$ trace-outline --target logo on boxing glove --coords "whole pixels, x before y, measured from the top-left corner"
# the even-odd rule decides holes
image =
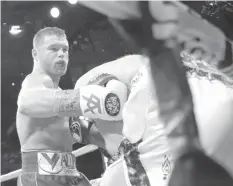
[[[113,93],[110,93],[106,96],[105,101],[105,109],[108,114],[108,115],[113,116],[117,116],[119,114],[120,110],[120,100],[117,95]]]

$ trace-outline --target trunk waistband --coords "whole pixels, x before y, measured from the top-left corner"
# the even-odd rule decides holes
[[[36,172],[40,174],[38,175],[51,175],[70,176],[76,176],[80,175],[76,168],[76,157],[70,152],[63,152],[43,151],[36,151],[34,152],[22,152],[22,171],[25,172]]]

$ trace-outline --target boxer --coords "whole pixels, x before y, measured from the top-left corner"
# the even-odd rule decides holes
[[[123,108],[123,120],[118,122],[99,119],[94,120],[99,131],[103,136],[105,143],[116,141],[112,152],[118,152],[117,146],[123,147],[123,151],[127,145],[132,148],[136,146],[139,156],[140,164],[144,167],[144,172],[150,185],[156,185],[163,186],[167,185],[174,161],[176,157],[171,153],[170,146],[167,140],[163,124],[158,118],[158,114],[156,106],[156,97],[153,91],[150,73],[150,69],[148,65],[148,59],[140,55],[128,55],[120,58],[111,62],[105,63],[89,71],[85,74],[76,82],[75,89],[88,85],[91,79],[95,79],[95,77],[105,73],[110,74],[126,84],[130,90],[130,94],[128,99]],[[225,86],[222,82],[216,80],[210,81],[206,78],[199,79],[198,77],[188,76],[188,80],[193,96],[195,111],[198,123],[198,127],[200,131],[200,139],[205,151],[216,159],[230,171],[233,160],[226,156],[231,143],[224,140],[231,137],[232,123],[232,119],[233,90]],[[130,180],[131,175],[127,172],[132,168],[128,166],[126,155],[131,153],[130,150],[124,152],[120,159],[108,167],[101,181],[101,186],[128,185],[132,184]],[[119,142],[123,138],[114,139],[114,134],[119,136],[123,135],[128,141]],[[120,126],[122,127],[122,132],[114,128]],[[140,171],[135,173],[139,178]],[[106,150],[110,147],[105,146]],[[221,152],[219,149],[221,146]]]
[[[68,117],[73,116],[83,116],[93,118],[99,118],[112,121],[122,120],[122,107],[127,99],[127,87],[122,82],[115,80],[109,81],[105,87],[97,85],[88,85],[76,90],[61,90],[58,86],[61,77],[66,73],[68,62],[68,42],[64,31],[56,27],[47,27],[38,31],[34,37],[33,44],[32,54],[34,62],[33,71],[24,80],[18,98],[18,107],[16,119],[17,130],[21,146],[22,160],[22,172],[18,179],[18,186],[30,185],[47,186],[66,186],[77,185],[90,186],[90,183],[86,177],[76,169],[75,157],[72,154],[72,139],[69,127]],[[114,98],[117,101],[113,102]]]

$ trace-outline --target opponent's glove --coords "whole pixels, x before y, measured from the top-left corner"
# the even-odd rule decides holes
[[[108,158],[112,158],[110,154],[106,149],[105,140],[101,133],[98,130],[95,124],[95,121],[82,116],[78,117],[70,117],[69,123],[71,135],[73,139],[74,143],[79,143],[87,145],[89,144],[93,144],[99,147],[99,150]]]
[[[119,81],[115,77],[108,74],[102,74],[95,77],[88,83],[91,84],[81,88],[80,89],[80,106],[84,116],[85,116],[92,119],[97,119],[95,118],[112,121],[117,121],[122,120],[122,110],[124,105],[127,100],[128,96],[128,90],[127,86],[123,83]]]
[[[102,136],[101,135],[98,131],[98,130],[95,125],[95,123],[94,121],[82,116],[78,116],[80,117],[70,117],[69,123],[71,135],[72,135],[74,142],[81,143],[86,145],[91,143],[91,141],[90,136],[94,136],[95,138],[99,138],[98,142],[99,141],[103,140]]]

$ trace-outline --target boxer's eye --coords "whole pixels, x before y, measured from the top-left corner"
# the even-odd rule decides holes
[[[50,50],[54,51],[52,52],[57,52],[59,50],[56,48],[51,48]]]
[[[68,52],[68,48],[63,48],[63,52],[66,53]]]

